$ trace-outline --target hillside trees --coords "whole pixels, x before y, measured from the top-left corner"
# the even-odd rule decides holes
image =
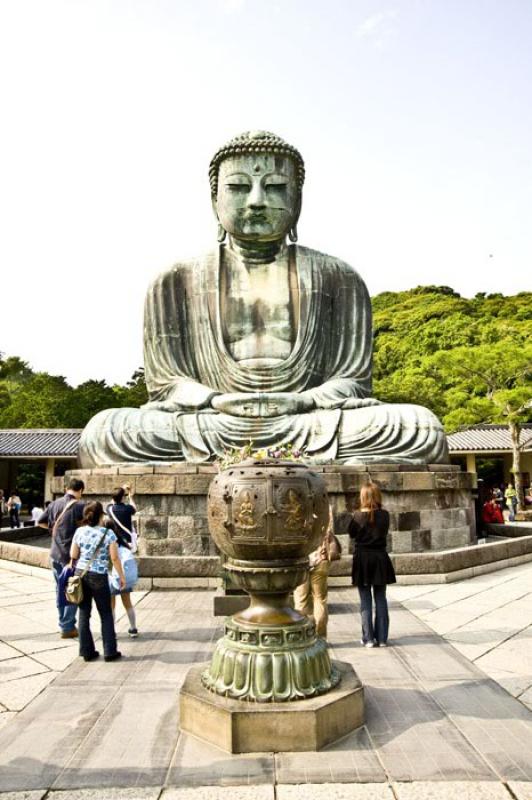
[[[462,298],[449,287],[417,287],[409,292],[385,293],[374,298],[374,322],[375,338],[374,361],[374,393],[378,398],[391,402],[415,402],[431,408],[443,421],[449,433],[465,425],[483,423],[501,423],[509,426],[513,444],[513,471],[521,504],[523,499],[520,485],[521,425],[532,420],[532,293],[522,293],[509,297],[480,293],[470,300]]]
[[[3,358],[0,354],[0,428],[77,428],[84,427],[92,416],[101,410],[112,407],[138,406],[147,401],[147,395],[142,368],[136,371],[126,386],[109,386],[104,380],[89,380],[75,387],[70,386],[64,377],[49,375],[43,372],[33,372],[27,363],[16,357]]]

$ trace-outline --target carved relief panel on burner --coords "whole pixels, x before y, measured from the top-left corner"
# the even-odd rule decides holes
[[[305,540],[312,528],[314,518],[313,513],[313,494],[305,480],[284,481],[278,484],[274,482],[273,490],[274,502],[277,512],[277,541],[290,541]]]
[[[241,541],[250,541],[265,540],[267,536],[266,501],[266,486],[243,481],[235,483],[232,487],[231,498],[232,538]]]

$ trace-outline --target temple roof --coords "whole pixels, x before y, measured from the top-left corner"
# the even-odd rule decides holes
[[[0,429],[0,457],[15,457],[19,456],[36,457],[76,457],[80,440],[82,429]]]
[[[448,435],[447,440],[450,452],[455,453],[461,451],[511,451],[512,445],[508,426],[493,424],[478,424]],[[523,424],[521,427],[520,442],[526,452],[532,450],[532,424]]]

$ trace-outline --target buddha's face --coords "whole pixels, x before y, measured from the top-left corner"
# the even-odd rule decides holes
[[[220,164],[218,180],[218,191],[214,206],[218,219],[228,233],[235,238],[249,241],[268,242],[283,239],[298,219],[300,207],[300,195],[296,178],[296,166],[290,158],[278,155],[260,154],[243,154],[225,159]]]

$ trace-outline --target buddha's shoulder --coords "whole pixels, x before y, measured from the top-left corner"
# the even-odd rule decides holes
[[[363,281],[357,270],[350,264],[334,256],[308,247],[297,245],[297,255],[298,259],[302,258],[307,259],[311,262],[319,266],[320,269],[329,271],[337,275],[342,274],[353,277],[360,281]]]
[[[151,282],[148,291],[176,282],[186,282],[192,280],[203,269],[214,266],[217,262],[217,255],[216,251],[211,251],[200,256],[183,259],[176,262],[169,268],[159,273]]]

